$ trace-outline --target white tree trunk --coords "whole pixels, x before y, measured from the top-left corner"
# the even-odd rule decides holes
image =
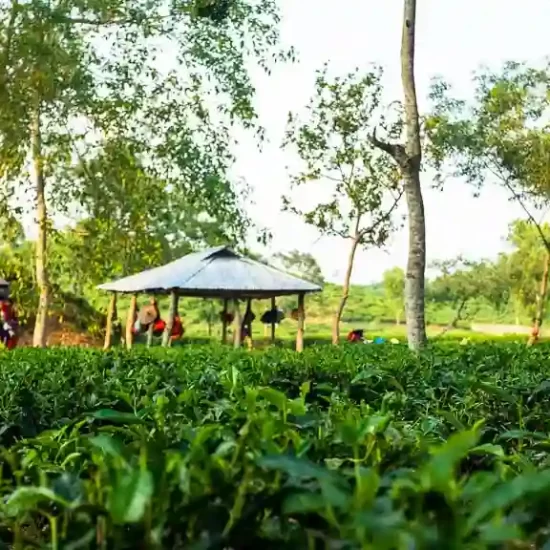
[[[47,272],[47,232],[48,228],[47,209],[45,193],[45,182],[43,168],[40,117],[40,110],[38,105],[33,114],[31,125],[31,149],[36,197],[36,220],[38,232],[35,250],[35,266],[36,282],[39,292],[39,299],[33,336],[33,347],[46,347],[46,327],[49,303],[49,286]]]
[[[426,247],[424,205],[420,183],[421,150],[419,119],[414,73],[415,51],[416,0],[404,0],[404,13],[401,58],[402,80],[404,100],[406,138],[405,150],[407,162],[401,163],[404,181],[404,186],[408,210],[409,248],[405,286],[406,323],[409,347],[416,350],[424,346],[426,340],[425,317],[425,281]]]

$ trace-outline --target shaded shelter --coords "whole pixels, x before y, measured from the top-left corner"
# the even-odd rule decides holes
[[[303,348],[305,309],[304,304],[306,294],[321,291],[321,286],[303,280],[262,263],[240,255],[225,245],[190,254],[162,266],[101,285],[97,288],[117,294],[131,294],[132,298],[127,327],[127,346],[131,346],[131,328],[136,309],[136,297],[138,293],[171,295],[170,312],[163,344],[168,345],[170,332],[177,309],[177,301],[180,296],[219,299],[224,301],[224,312],[227,312],[228,301],[234,301],[236,331],[240,335],[235,338],[235,346],[240,346],[241,320],[239,300],[272,299],[272,307],[275,307],[275,298],[281,296],[298,295],[298,327],[296,349],[300,352]],[[222,338],[225,342],[226,329],[225,317],[223,322]],[[273,322],[272,331],[272,339],[275,333]]]

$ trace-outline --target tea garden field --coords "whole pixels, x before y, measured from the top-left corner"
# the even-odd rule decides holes
[[[403,345],[312,347],[302,354],[275,348],[264,351],[233,350],[212,346],[108,352],[63,348],[45,350],[21,349],[0,355],[0,427],[1,463],[0,546],[4,548],[96,549],[237,549],[421,549],[550,548],[550,382],[547,378],[550,348],[546,343],[530,349],[514,343],[460,345],[444,342],[415,357]]]

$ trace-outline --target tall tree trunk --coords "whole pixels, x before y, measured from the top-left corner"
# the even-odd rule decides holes
[[[31,129],[31,151],[34,174],[36,198],[36,219],[38,232],[35,250],[35,267],[36,281],[39,292],[39,299],[33,337],[33,347],[46,347],[46,329],[49,301],[49,286],[47,272],[47,232],[48,228],[47,209],[45,193],[45,181],[43,169],[40,118],[40,108],[38,103],[32,114]]]
[[[414,75],[415,55],[416,0],[404,0],[404,14],[401,57],[402,83],[403,88],[406,131],[406,142],[405,146],[406,160],[402,165],[405,192],[408,210],[409,246],[405,286],[406,319],[409,347],[416,350],[424,346],[426,339],[425,316],[425,281],[426,247],[424,206],[420,182],[421,152],[419,117]]]
[[[531,335],[528,341],[527,345],[530,346],[536,343],[540,335],[540,329],[542,325],[545,311],[545,307],[548,291],[548,279],[550,268],[550,251],[546,252],[542,278],[541,277],[540,290],[537,299],[537,307],[535,319]]]
[[[352,244],[348,258],[348,262],[345,276],[343,286],[341,299],[333,319],[332,336],[332,343],[335,345],[339,344],[340,338],[340,324],[342,315],[349,296],[350,284],[353,268],[354,261],[360,238],[356,231]]]

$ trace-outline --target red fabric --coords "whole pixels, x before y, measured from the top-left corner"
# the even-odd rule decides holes
[[[175,316],[174,323],[171,334],[172,338],[176,339],[182,337],[185,331],[183,325],[179,316]],[[165,331],[166,327],[166,322],[160,318],[153,323],[153,333],[155,336],[159,336]],[[132,333],[137,334],[138,332],[134,325],[132,328]]]
[[[352,331],[348,334],[347,339],[347,341],[352,342],[356,342],[361,341],[361,337],[360,336],[357,332],[353,331]]]
[[[153,323],[153,333],[157,335],[163,333],[165,329],[166,325],[165,321],[159,318],[158,320]]]
[[[14,308],[10,302],[3,301],[1,304],[1,308],[0,312],[2,317],[2,322],[8,324],[13,332],[16,332],[18,324],[17,314]],[[9,350],[13,349],[16,347],[18,339],[17,335],[10,336],[6,330],[2,328],[3,335],[3,339],[4,343]]]
[[[182,337],[184,333],[184,330],[183,325],[179,316],[176,316],[174,320],[171,336],[175,339]]]
[[[6,346],[8,350],[11,350],[15,348],[17,344],[17,340],[18,340],[16,336],[7,339]]]
[[[9,303],[3,302],[1,306],[1,310],[2,316],[5,322],[8,322],[15,319],[15,313],[13,308]]]

